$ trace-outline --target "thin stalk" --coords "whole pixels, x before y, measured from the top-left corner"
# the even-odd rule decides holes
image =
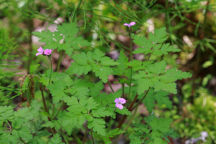
[[[133,70],[131,66],[130,69],[130,75],[129,88],[128,96],[129,98],[131,94],[132,84]],[[132,41],[131,34],[131,30],[129,27],[129,31],[130,43],[130,47],[129,60],[130,62],[133,58],[132,51]]]
[[[32,33],[34,28],[33,25],[33,21],[31,17],[28,17],[27,21],[26,24],[27,22],[28,36],[28,46],[29,44],[28,55],[27,69],[27,73],[30,74],[30,69],[32,61],[33,54],[32,39]],[[34,97],[34,81],[32,79],[31,74],[29,78],[30,81],[29,86],[29,90],[30,94],[29,97],[30,101],[29,104],[31,103],[31,99],[35,98]],[[28,2],[27,5],[30,10],[30,7],[32,7],[32,3]]]
[[[126,131],[127,130],[134,119],[136,115],[138,108],[136,108],[134,112],[130,118],[127,125],[124,129],[123,131]],[[123,135],[124,134],[122,134],[118,136],[117,141],[121,140],[120,139]]]
[[[69,144],[69,142],[62,129],[60,131],[62,134],[62,136],[66,144]]]
[[[165,12],[165,16],[166,22],[165,20],[166,28],[166,29],[168,33],[168,34],[170,38],[171,31],[170,27],[171,29],[171,22],[169,12],[170,12],[169,9],[169,1],[167,0],[165,0],[165,5],[166,11]],[[173,43],[173,39],[169,39],[171,40],[171,43]]]
[[[209,6],[210,0],[208,0],[205,8],[204,15],[203,29],[204,35],[205,33],[206,25],[207,19],[207,15],[209,10]]]
[[[114,93],[114,89],[112,87],[110,82],[108,80],[108,84],[110,88],[112,91],[112,93]]]
[[[119,122],[118,126],[116,127],[120,128],[121,128],[121,127],[125,121],[127,117],[125,114]],[[136,95],[134,99],[130,105],[128,109],[130,111],[134,110],[132,109],[134,104],[135,104],[135,103],[137,99],[138,95]]]
[[[58,72],[60,70],[60,66],[64,55],[64,51],[61,51],[60,54],[60,56],[58,60],[57,65],[56,71]]]
[[[34,99],[34,84],[33,75],[29,74],[29,88],[30,96],[29,94],[30,103],[28,104],[30,104],[32,99]]]
[[[62,102],[61,100],[61,104],[56,113],[55,114],[53,109],[52,119],[53,118],[55,118],[59,113],[61,111],[64,104],[63,100]]]
[[[130,73],[129,88],[128,97],[130,97],[132,89],[132,83],[133,71],[131,66],[130,69]],[[130,62],[133,58],[132,51],[132,43],[131,32],[131,28],[129,28],[129,36],[131,41],[130,42],[130,47],[129,60]],[[122,125],[125,121],[127,117],[127,116],[124,115],[120,121],[119,122],[118,126],[116,127],[121,128]],[[135,103],[138,96],[136,95],[134,98],[134,99],[130,105],[128,109],[130,111],[131,111],[133,106]]]
[[[140,100],[132,109],[133,110],[139,106],[139,104],[141,104],[143,100],[144,100],[148,93],[150,89],[148,89],[145,94]]]
[[[134,119],[136,115],[138,108],[137,106],[133,114],[129,120],[127,125],[124,129],[123,131],[126,131],[127,130]]]
[[[40,89],[42,97],[43,104],[45,112],[46,111],[49,115],[49,113],[46,102],[43,90],[43,87],[40,83]],[[48,119],[49,120],[51,120],[49,116]]]
[[[28,39],[29,39],[28,41],[29,47],[28,57],[27,70],[28,75],[30,72],[30,68],[32,60],[33,55],[32,52],[33,54],[32,40],[33,25],[33,21],[34,20],[30,19],[27,21],[27,25],[29,33]]]
[[[44,109],[47,113],[48,115],[48,120],[51,121],[51,119],[49,115],[49,111],[47,106],[46,101],[43,90],[43,87],[41,83],[40,85],[40,89],[42,97],[42,98]],[[57,133],[56,132],[55,128],[50,128],[50,130],[52,133],[53,134]]]
[[[74,21],[74,17],[76,13],[80,8],[82,1],[83,0],[79,0],[79,2],[76,8],[74,9],[73,14],[71,19],[73,20],[71,21]]]
[[[83,143],[85,143],[87,139],[88,133],[88,129],[87,124],[84,125],[85,129],[84,136],[82,142]]]
[[[124,89],[125,87],[124,83],[122,83],[122,97],[124,98],[125,97],[125,93]]]
[[[91,133],[90,131],[92,139],[92,143],[95,144],[94,138],[92,130],[91,129]]]
[[[49,78],[49,85],[51,81],[52,72],[53,72],[52,59],[52,54],[50,57],[50,64],[51,66]]]
[[[26,144],[26,142],[20,137],[19,136],[20,141],[24,144]]]

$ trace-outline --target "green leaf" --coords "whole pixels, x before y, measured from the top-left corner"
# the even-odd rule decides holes
[[[132,113],[125,107],[121,110],[117,108],[116,107],[116,112],[122,115],[130,115]]]
[[[8,120],[9,121],[11,121],[14,117],[14,112],[12,107],[10,106],[0,106],[0,125],[4,124],[2,123]]]
[[[163,91],[160,91],[154,94],[154,99],[156,100],[157,104],[161,106],[165,105],[167,108],[171,109],[172,107],[172,102],[170,101],[168,93]]]
[[[82,38],[82,37],[77,36],[78,30],[78,29],[75,23],[63,23],[62,25],[58,25],[57,30],[54,32],[48,31],[50,30],[39,32],[34,32],[33,34],[39,37],[41,42],[43,42],[47,45],[44,46],[45,49],[56,49],[59,51],[63,50],[65,51],[67,55],[71,56],[74,50],[78,50],[82,47],[90,46],[90,43]]]
[[[94,129],[92,130],[100,135],[105,136],[106,133],[105,128],[105,121],[102,119],[93,119],[93,121],[89,121],[88,124],[88,128],[90,129]]]
[[[50,140],[48,144],[64,144],[62,141],[62,140],[59,134],[55,134]]]
[[[151,42],[160,43],[164,42],[168,37],[167,38],[166,28],[164,27],[162,28],[157,29],[153,32],[155,33],[150,33],[149,35],[149,39]]]
[[[56,103],[63,99],[63,98],[67,96],[64,91],[64,89],[65,89],[72,84],[72,81],[68,74],[63,73],[59,73],[55,72],[51,74],[51,80],[49,85],[50,73],[48,73],[42,76],[43,77],[39,80],[44,83],[43,84],[47,85],[47,87],[51,93],[53,97],[53,102]]]
[[[137,92],[139,95],[143,93],[151,87],[153,86],[153,82],[151,80],[147,79],[142,79],[138,80]]]
[[[131,134],[129,135],[130,143],[131,144],[142,144],[143,141],[141,140],[141,136],[135,134]]]
[[[111,111],[108,109],[101,107],[103,108],[99,108],[97,109],[92,111],[92,115],[95,117],[104,117],[113,116],[115,113],[112,111]]]
[[[93,85],[90,87],[90,95],[94,97],[95,97],[101,94],[101,91],[104,87],[103,82],[100,81],[95,84],[91,84]]]
[[[91,71],[93,71],[97,77],[99,77],[103,82],[107,82],[108,78],[108,76],[112,74],[113,72],[111,66],[114,66],[119,64],[110,58],[105,56],[105,54],[101,51],[97,49],[92,52],[88,52],[87,54],[83,53],[77,54],[73,56],[74,62],[75,63],[72,63],[70,68],[67,71],[67,73],[72,74],[77,74],[79,75],[86,74]]]
[[[108,76],[112,74],[113,71],[112,70],[110,67],[103,67],[99,65],[94,65],[93,67],[93,71],[97,77],[98,76],[105,84],[107,82],[108,78]]]
[[[151,65],[150,64],[148,68],[147,66],[147,70],[149,73],[158,74],[166,72],[165,71],[166,65],[165,61],[159,61],[161,62],[157,62]]]
[[[161,29],[156,29],[154,33],[149,33],[149,34],[148,38],[140,36],[134,36],[134,43],[136,43],[139,47],[133,53],[137,54],[140,53],[147,54],[151,54],[151,58],[153,56],[159,56],[166,55],[170,52],[177,52],[181,51],[177,48],[168,44],[162,44],[166,41],[167,37],[166,29],[164,28],[159,28]]]
[[[147,108],[149,112],[153,112],[152,111],[155,105],[155,102],[154,91],[151,89],[146,96],[143,102],[144,102],[144,104]]]
[[[168,93],[163,91],[161,91],[155,92],[152,88],[148,93],[143,101],[145,106],[146,106],[149,112],[152,112],[153,108],[155,107],[156,103],[160,106],[167,106],[165,107],[170,109],[172,108],[172,104],[170,100],[169,99]]]
[[[170,130],[170,125],[172,121],[171,119],[165,118],[158,118],[154,116],[150,116],[145,118],[146,121],[153,131],[157,131],[163,133],[168,133]]]
[[[33,137],[31,133],[31,130],[30,129],[26,127],[22,127],[19,131],[17,131],[19,137],[21,137],[25,142],[29,142]]]
[[[90,71],[91,71],[91,66],[89,65],[80,65],[76,63],[72,63],[68,70],[67,71],[68,74],[75,74],[79,75],[86,74]]]

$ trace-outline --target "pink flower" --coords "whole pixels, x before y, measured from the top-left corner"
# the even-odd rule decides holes
[[[36,56],[41,55],[42,55],[44,51],[42,47],[41,47],[37,49],[38,53],[36,53]]]
[[[45,50],[41,47],[37,49],[38,53],[36,53],[36,56],[41,55],[50,55],[52,53],[52,49],[45,49]]]
[[[124,26],[126,26],[130,27],[136,24],[136,22],[131,22],[128,24],[129,23],[124,23]]]
[[[116,104],[115,105],[117,108],[122,109],[123,109],[123,105],[121,105],[126,103],[126,100],[123,98],[116,98],[115,101]]]
[[[52,52],[52,50],[50,49],[45,49],[44,51],[44,55],[50,55]]]

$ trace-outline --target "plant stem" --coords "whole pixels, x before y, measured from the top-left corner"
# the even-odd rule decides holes
[[[48,108],[47,107],[46,102],[43,91],[43,87],[41,83],[40,85],[40,89],[42,97],[43,104],[44,108],[45,111],[49,114]],[[49,116],[48,119],[49,120],[51,120]]]
[[[69,144],[69,142],[62,129],[60,129],[60,131],[62,134],[62,136],[66,144]]]
[[[128,97],[130,97],[131,93],[132,86],[132,82],[133,72],[132,67],[130,67],[130,75],[129,88]],[[132,53],[132,41],[131,34],[131,30],[129,27],[129,31],[130,43],[130,47],[129,60],[130,62],[133,58]]]
[[[91,129],[91,133],[90,131],[92,139],[92,143],[95,144],[95,143],[92,130]]]
[[[79,2],[76,8],[74,9],[72,17],[72,21],[74,21],[74,17],[76,13],[80,8],[82,1],[83,0],[79,0]]]
[[[124,129],[124,131],[126,131],[134,119],[136,115],[138,108],[137,106],[133,114],[129,120],[127,125]]]
[[[144,100],[148,93],[150,89],[148,89],[145,94],[135,106],[134,105],[138,97],[138,95],[136,95],[134,99],[130,105],[128,109],[130,111],[132,111],[140,105],[138,104],[141,104],[143,100]],[[124,116],[119,123],[117,127],[120,128],[121,128],[122,125],[125,121],[127,117],[128,116]]]
[[[144,100],[148,93],[150,89],[148,89],[145,94],[139,101],[132,109],[132,110],[138,107],[139,105],[140,104],[141,104],[143,100]]]
[[[27,20],[27,25],[29,33],[28,39],[30,40],[28,40],[29,48],[28,59],[27,68],[27,72],[29,75],[30,71],[30,68],[32,60],[33,54],[32,55],[33,50],[32,43],[32,38],[33,24],[33,20],[29,18],[28,22]]]
[[[168,0],[165,0],[165,5],[166,11],[165,12],[166,26],[167,31],[170,35],[170,22],[169,13],[169,9]]]
[[[53,68],[52,63],[52,54],[50,57],[51,68],[49,78],[49,85],[51,81],[52,72],[53,70],[52,66]]]
[[[125,86],[123,82],[122,85],[122,95],[123,99],[125,96],[124,92],[125,94],[124,90]]]
[[[64,51],[62,51],[64,50],[60,51],[60,56],[58,60],[57,65],[56,71],[58,72],[60,70],[60,66],[64,55]]]
[[[112,93],[114,93],[114,89],[112,87],[110,82],[108,80],[108,84],[110,88],[112,91]]]
[[[207,15],[209,10],[209,6],[210,0],[208,0],[205,8],[204,15],[203,29],[203,33],[205,34],[206,25],[207,19]]]
[[[29,89],[30,93],[29,98],[30,101],[29,102],[30,105],[33,98],[34,100],[34,84],[33,75],[29,74]]]
[[[132,86],[132,82],[133,72],[132,67],[130,67],[130,75],[129,88],[128,97],[130,97],[131,93]],[[129,56],[129,60],[130,62],[133,58],[132,51],[132,41],[131,34],[131,30],[129,27],[129,31],[130,43],[130,49]],[[125,121],[127,117],[125,114],[119,122],[118,126],[116,127],[121,128],[122,125]],[[135,103],[138,96],[139,95],[136,95],[133,100],[128,109],[130,111],[132,111],[132,108],[134,104]]]
[[[125,114],[119,122],[118,126],[116,127],[121,128],[122,125],[125,121],[127,117]],[[128,109],[130,111],[134,110],[132,109],[134,104],[135,104],[135,103],[137,99],[138,95],[136,95],[134,99],[130,105]]]
[[[43,87],[41,83],[40,85],[40,89],[42,97],[42,98],[44,109],[47,113],[48,115],[48,120],[51,121],[51,119],[49,115],[49,111],[47,106],[45,97],[43,91]],[[50,130],[52,133],[53,134],[57,133],[56,132],[55,128],[50,128]]]

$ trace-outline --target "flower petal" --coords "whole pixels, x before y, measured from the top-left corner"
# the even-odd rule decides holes
[[[36,53],[36,56],[44,54],[42,53],[38,53],[40,52]]]
[[[115,101],[115,103],[119,103],[119,98],[116,98]]]
[[[122,104],[125,104],[126,102],[127,101],[123,98],[119,98],[119,102]]]
[[[123,109],[123,105],[122,104],[118,104],[118,102],[115,106],[119,109]]]
[[[130,24],[128,25],[132,26],[136,24],[136,22],[130,22]]]
[[[42,52],[44,51],[42,47],[40,47],[36,50],[40,53],[44,53]]]
[[[50,49],[45,49],[44,52],[45,55],[50,55],[52,52],[52,50]]]

